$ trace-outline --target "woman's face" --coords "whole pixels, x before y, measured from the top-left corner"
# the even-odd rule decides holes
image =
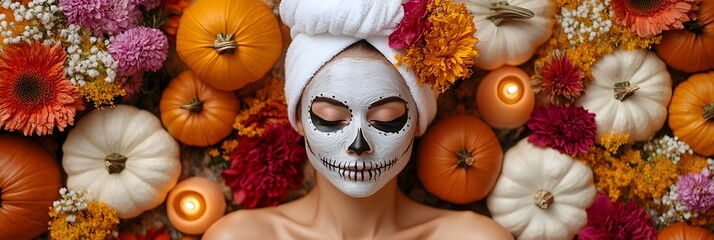
[[[372,195],[398,174],[406,165],[411,155],[412,145],[417,127],[417,110],[409,90],[401,76],[391,64],[375,57],[344,57],[333,60],[327,64],[317,73],[306,87],[301,98],[300,117],[310,162],[325,178],[344,193],[353,197],[364,197]]]

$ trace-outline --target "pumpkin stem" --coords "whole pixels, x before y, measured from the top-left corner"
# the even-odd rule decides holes
[[[463,168],[467,168],[473,164],[473,158],[470,153],[467,149],[463,148],[463,149],[459,151],[456,155],[457,155],[457,166]]]
[[[705,120],[714,120],[714,102],[704,107],[704,109],[703,116]]]
[[[626,81],[622,82],[615,83],[614,90],[615,93],[614,96],[617,100],[623,101],[629,96],[635,93],[635,91],[639,90],[639,86],[635,84],[630,84],[630,82]]]
[[[545,210],[549,208],[549,207],[554,201],[554,197],[549,191],[543,190],[539,190],[534,196],[534,204],[538,207]]]
[[[705,25],[699,21],[695,18],[687,22],[683,23],[685,29],[690,32],[695,33],[699,33],[703,29]]]
[[[196,112],[200,112],[202,109],[202,108],[204,101],[197,98],[199,97],[194,97],[189,104],[184,105],[180,107],[181,109],[188,110]]]
[[[120,154],[115,153],[111,153],[105,157],[105,163],[104,161],[105,168],[110,174],[119,173],[123,170],[125,169],[126,162],[128,158]]]
[[[230,33],[231,34],[218,33],[216,37],[212,46],[219,54],[228,53],[234,53],[236,48],[238,47],[238,45],[234,38],[234,34]]]
[[[529,19],[534,17],[534,13],[530,10],[522,7],[514,6],[509,5],[506,1],[501,1],[499,2],[491,3],[490,12],[492,13],[487,16],[487,19],[493,22],[496,26],[500,26],[503,21],[517,20],[522,19]]]

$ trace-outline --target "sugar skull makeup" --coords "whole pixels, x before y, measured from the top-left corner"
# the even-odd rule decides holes
[[[385,61],[363,58],[340,58],[327,64],[313,78],[304,90],[300,104],[300,116],[305,136],[306,146],[311,164],[332,184],[346,194],[353,197],[366,197],[376,192],[397,175],[406,165],[409,160],[416,131],[417,117],[416,107],[406,83],[393,66]]]

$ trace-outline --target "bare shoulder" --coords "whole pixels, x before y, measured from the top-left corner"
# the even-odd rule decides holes
[[[467,239],[510,240],[514,239],[513,235],[508,231],[490,218],[470,211],[451,211],[438,219],[439,226],[435,235],[442,239]]]
[[[212,225],[205,233],[202,237],[202,239],[214,240],[231,239],[229,240],[250,239],[266,239],[266,233],[274,232],[273,226],[270,222],[270,215],[277,214],[268,209],[258,209],[256,210],[241,210],[232,212],[224,216]]]

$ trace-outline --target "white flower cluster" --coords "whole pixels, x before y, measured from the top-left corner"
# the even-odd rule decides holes
[[[53,202],[53,207],[57,213],[65,213],[69,214],[66,218],[66,222],[75,222],[76,217],[73,213],[80,211],[86,210],[88,206],[89,200],[87,196],[86,197],[86,192],[82,192],[68,191],[68,189],[63,187],[59,191],[61,199]]]
[[[651,213],[655,220],[656,225],[663,226],[669,225],[677,222],[681,222],[689,219],[693,217],[697,217],[699,213],[690,210],[685,206],[680,203],[678,199],[678,190],[676,184],[672,184],[669,189],[668,192],[659,199],[654,199],[654,203],[658,205],[662,205],[666,207],[666,211],[658,212],[652,208]]]
[[[67,64],[65,68],[65,74],[72,83],[80,86],[84,86],[87,80],[93,80],[100,76],[100,71],[104,70],[106,74],[105,82],[112,82],[116,79],[118,63],[114,61],[109,52],[105,49],[100,49],[96,46],[99,41],[103,41],[104,46],[109,46],[114,38],[104,39],[100,39],[93,36],[89,38],[91,48],[87,51],[83,50],[83,41],[87,41],[82,36],[82,28],[71,23],[69,26],[60,30],[60,35],[68,45],[65,49],[67,53]]]
[[[588,0],[583,2],[575,9],[571,10],[564,7],[561,10],[561,14],[556,16],[556,20],[562,27],[563,31],[566,35],[571,45],[592,41],[598,36],[609,32],[612,25],[611,19],[612,15],[612,12],[602,14],[607,11],[607,7],[610,3],[610,0],[604,0],[604,2],[596,0]],[[589,22],[583,22],[583,20],[587,20]]]
[[[67,59],[65,65],[65,75],[75,85],[83,87],[87,81],[92,81],[103,75],[106,82],[113,82],[116,78],[118,65],[106,49],[111,44],[113,37],[106,39],[92,37],[88,40],[83,36],[81,27],[73,24],[64,25],[65,20],[58,0],[33,0],[26,5],[10,0],[2,0],[2,8],[12,10],[15,16],[6,16],[0,13],[0,33],[4,39],[2,44],[16,44],[22,42],[29,42],[40,41],[45,45],[49,46],[61,43],[66,47]],[[20,24],[25,25],[23,29],[16,29],[16,25]],[[101,49],[96,46],[101,43],[106,47]],[[10,17],[14,17],[14,21],[8,21]],[[87,50],[82,46],[92,46]]]
[[[681,155],[686,153],[693,154],[693,150],[685,143],[679,140],[677,136],[673,137],[666,135],[662,137],[650,140],[645,143],[643,149],[648,153],[648,161],[653,159],[658,156],[664,156],[671,160],[676,164],[680,159]]]
[[[10,0],[2,0],[2,8],[12,10],[14,16],[6,16],[6,14],[0,14],[0,33],[3,38],[3,44],[16,44],[24,41],[26,42],[41,41],[46,45],[56,44],[56,35],[53,30],[57,25],[58,16],[62,15],[61,9],[58,5],[58,0],[34,0],[30,2],[26,6],[18,2]],[[18,25],[24,25],[24,28],[16,29]]]

